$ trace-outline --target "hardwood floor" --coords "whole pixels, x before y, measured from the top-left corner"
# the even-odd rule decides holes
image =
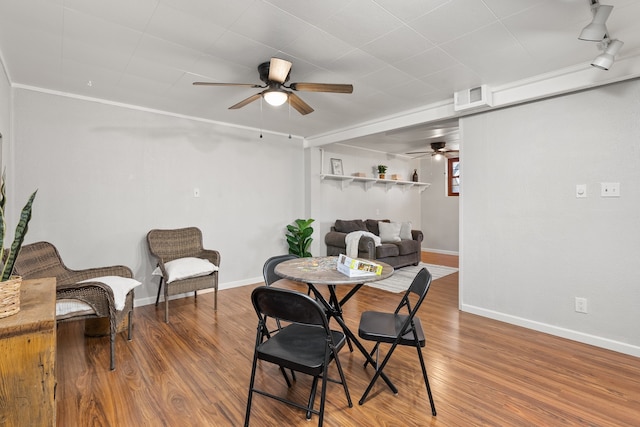
[[[341,386],[330,382],[325,417],[325,426],[638,426],[640,422],[640,359],[457,311],[458,273],[434,281],[420,313],[428,341],[424,353],[438,415],[431,417],[415,349],[398,348],[385,371],[400,390],[396,397],[380,380],[363,406],[357,404],[372,375],[372,368],[362,368],[363,357],[357,350],[350,354],[347,347],[340,354],[354,406],[349,409]],[[163,305],[135,308],[133,341],[127,343],[125,332],[117,335],[116,370],[110,372],[108,338],[84,338],[81,322],[61,324],[58,330],[57,389],[57,425],[61,427],[78,426],[241,426],[244,419],[253,345],[257,322],[250,301],[250,292],[256,285],[219,291],[219,312],[213,313],[213,293],[172,301],[170,306],[171,324],[163,323]],[[302,411],[257,395],[253,399],[251,426],[308,426],[317,424],[316,415],[307,423]],[[345,321],[356,331],[360,312],[367,309],[392,310],[401,296],[365,286],[345,305]],[[257,381],[281,394],[306,399],[311,381],[302,375],[289,391],[276,367],[263,362],[258,368]],[[457,265],[457,257],[429,254],[425,262]]]

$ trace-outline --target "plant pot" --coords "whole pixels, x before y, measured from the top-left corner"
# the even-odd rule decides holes
[[[385,175],[386,176],[384,173],[380,173],[379,176],[380,179],[385,179]]]
[[[20,290],[22,279],[20,276],[11,276],[9,280],[0,282],[0,318],[11,316],[19,312],[20,308]]]

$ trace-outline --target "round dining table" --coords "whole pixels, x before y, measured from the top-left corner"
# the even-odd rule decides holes
[[[275,268],[274,272],[281,277],[298,282],[306,283],[318,302],[325,306],[328,319],[335,318],[347,337],[347,342],[352,352],[352,341],[372,366],[376,366],[376,362],[345,323],[342,313],[342,307],[364,284],[388,278],[393,274],[394,268],[386,263],[377,261],[373,263],[383,266],[381,274],[373,274],[354,276],[349,276],[337,270],[338,256],[327,256],[325,257],[310,257],[293,259],[281,262]],[[342,299],[338,299],[336,292],[336,286],[351,286],[350,290]],[[318,289],[317,285],[327,285],[330,296],[328,301]],[[393,391],[397,394],[397,389],[386,376],[383,372],[381,376]],[[362,261],[373,262],[363,258]]]

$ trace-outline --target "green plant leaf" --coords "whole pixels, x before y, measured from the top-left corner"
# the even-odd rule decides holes
[[[301,257],[308,257],[312,256],[307,250],[309,247],[312,240],[310,237],[313,233],[313,228],[309,225],[314,222],[314,219],[296,219],[293,224],[286,225],[287,232],[285,235],[289,248],[289,253],[297,255]]]
[[[37,191],[37,190],[33,192],[22,210],[19,221],[16,227],[14,240],[7,255],[0,280],[5,281],[9,279],[13,271],[14,265],[28,229],[28,224],[32,215],[32,207]],[[2,218],[4,223],[4,214]]]

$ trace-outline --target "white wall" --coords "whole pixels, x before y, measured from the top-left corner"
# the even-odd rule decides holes
[[[0,173],[4,167],[7,147],[10,140],[11,131],[10,127],[11,107],[11,92],[10,83],[5,71],[2,61],[0,61],[0,134],[2,134],[2,145],[0,148]]]
[[[461,119],[462,137],[464,141],[461,163],[462,186],[461,207],[461,309],[619,351],[640,356],[640,274],[637,268],[640,252],[640,81],[636,80],[468,117]],[[620,182],[621,198],[600,198],[600,182]],[[588,314],[575,313],[574,297],[588,298]],[[576,184],[587,184],[588,198],[576,198]]]
[[[331,173],[330,158],[342,159],[344,175],[351,175],[356,172],[365,172],[367,177],[373,177],[373,166],[380,164],[388,165],[387,175],[398,174],[405,180],[410,180],[414,167],[418,167],[417,162],[399,158],[390,158],[384,153],[333,145],[330,151],[324,149],[324,157],[321,149],[316,147],[309,148],[310,166],[309,182],[310,216],[316,220],[314,224],[314,255],[326,255],[326,246],[323,238],[337,219],[389,219],[393,221],[411,221],[414,229],[421,229],[420,194],[419,189],[405,189],[401,186],[395,186],[389,189],[380,183],[365,191],[364,183],[354,182],[343,188],[339,181],[320,180],[320,172]]]
[[[157,279],[150,276],[153,265],[146,246],[146,234],[150,229],[198,226],[203,230],[205,247],[219,250],[221,254],[220,282],[222,287],[261,281],[263,263],[271,255],[288,252],[284,236],[286,224],[304,214],[304,153],[301,140],[265,133],[261,140],[257,130],[248,130],[15,88],[14,135],[15,156],[9,177],[16,189],[12,196],[23,203],[33,189],[39,188],[26,243],[42,240],[50,241],[58,248],[66,264],[75,269],[116,264],[128,265],[143,284],[136,292],[137,304],[150,302],[157,290]],[[193,198],[193,188],[199,188],[202,197]]]
[[[421,204],[423,230],[424,236],[423,249],[440,253],[455,254],[459,253],[459,196],[447,196],[447,159],[437,160],[429,156],[421,160],[421,166],[419,180],[432,183],[431,187],[423,193]]]

